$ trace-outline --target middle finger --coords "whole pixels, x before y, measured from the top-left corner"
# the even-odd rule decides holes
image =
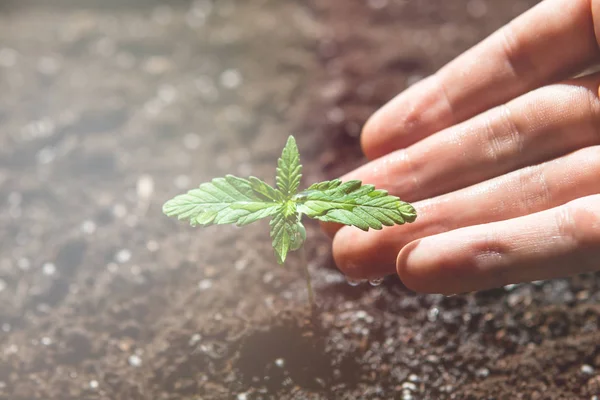
[[[529,165],[537,164],[560,156],[575,150],[600,143],[600,100],[597,95],[600,82],[600,73],[562,83],[541,88],[520,97],[502,106],[494,108],[467,121],[441,131],[405,149],[396,151],[369,163],[347,175],[341,179],[358,179],[384,189],[406,201],[413,202],[459,189]]]

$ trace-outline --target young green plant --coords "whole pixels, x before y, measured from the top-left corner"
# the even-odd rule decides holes
[[[274,187],[256,177],[241,178],[230,175],[220,178],[216,178],[166,202],[163,207],[163,211],[166,215],[189,221],[192,226],[207,226],[217,224],[234,224],[244,226],[264,218],[270,217],[270,234],[275,255],[279,264],[283,264],[289,252],[300,249],[306,238],[306,231],[301,220],[303,215],[322,221],[353,226],[365,231],[415,221],[416,212],[413,206],[371,185],[363,185],[361,181],[355,180],[344,182],[338,179],[313,184],[304,191],[299,191],[302,169],[299,152],[294,137],[290,136],[283,150],[276,169],[276,186]],[[307,284],[311,304],[313,303],[312,292],[304,253],[303,262],[307,278]]]

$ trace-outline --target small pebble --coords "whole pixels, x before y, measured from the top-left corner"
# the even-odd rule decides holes
[[[98,388],[99,384],[97,380],[91,380],[89,383],[89,387],[92,389],[94,389]]]
[[[168,104],[172,103],[177,97],[178,93],[176,88],[171,85],[162,85],[158,90],[157,96],[165,105]]]
[[[592,394],[596,393],[600,394],[600,375],[599,375],[589,379],[586,386],[588,393]]]
[[[192,335],[188,343],[190,347],[191,346],[195,346],[202,338],[203,337],[199,334],[197,333]]]
[[[508,291],[512,291],[513,290],[519,286],[518,284],[509,284],[504,286],[504,290]]]
[[[159,246],[158,242],[153,240],[149,240],[146,244],[146,246],[147,250],[151,252],[155,252],[159,250]]]
[[[127,262],[131,259],[132,255],[131,251],[127,249],[123,249],[119,251],[118,251],[115,256],[115,261],[122,264]]]
[[[263,283],[268,284],[272,282],[275,276],[272,272],[268,272],[263,275]]]
[[[425,359],[426,359],[427,362],[434,364],[436,364],[440,362],[440,358],[438,356],[434,355],[427,355]]]
[[[357,286],[365,282],[365,280],[352,278],[348,277],[346,277],[346,279],[347,283],[351,286]]]
[[[246,259],[239,259],[235,261],[234,267],[237,271],[241,271],[245,269],[246,268],[248,264],[248,260]]]
[[[96,230],[96,225],[94,221],[90,220],[87,220],[83,221],[80,228],[83,233],[88,234],[93,234]]]
[[[238,87],[242,82],[242,78],[240,72],[235,69],[228,69],[223,71],[220,77],[220,82],[222,86],[228,89],[234,89]]]
[[[213,285],[213,284],[212,280],[208,279],[204,279],[200,281],[198,285],[198,288],[202,291],[210,289]]]
[[[369,280],[369,284],[372,286],[378,286],[382,284],[384,280],[383,276],[382,278],[374,278]]]
[[[119,268],[117,263],[111,262],[106,265],[107,270],[112,273],[113,273],[117,272]]]
[[[20,258],[17,263],[18,267],[23,270],[28,270],[30,267],[30,261],[26,258]]]
[[[134,367],[138,367],[142,365],[142,360],[139,356],[134,354],[134,355],[129,356],[128,361],[129,365],[130,365]]]
[[[580,371],[584,374],[588,375],[592,375],[594,372],[594,368],[591,366],[587,364],[585,364],[581,366]]]
[[[42,337],[40,341],[44,346],[48,346],[52,344],[52,339],[49,337]]]
[[[279,358],[275,360],[275,365],[280,368],[283,368],[285,365],[285,360],[283,358]]]
[[[43,274],[49,276],[54,275],[56,272],[56,267],[53,263],[49,262],[45,263],[44,263],[42,267]]]
[[[480,378],[484,378],[488,376],[489,376],[490,371],[486,367],[478,369],[475,373],[475,375]]]
[[[154,182],[152,176],[148,175],[142,175],[138,178],[136,187],[137,193],[138,198],[146,200],[152,196],[154,189]]]
[[[439,313],[439,309],[435,307],[433,307],[428,311],[427,316],[428,320],[431,322],[433,322],[437,320]]]

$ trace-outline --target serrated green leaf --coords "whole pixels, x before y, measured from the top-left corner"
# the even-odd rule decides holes
[[[278,160],[278,165],[277,169],[276,182],[278,190],[288,199],[297,193],[298,188],[301,178],[302,167],[300,164],[300,157],[296,142],[293,136],[290,136],[287,141],[286,145],[283,150],[281,156]]]
[[[224,178],[217,178],[186,193],[175,197],[164,204],[163,211],[167,216],[175,216],[181,220],[189,220],[192,226],[200,225],[205,226],[215,224],[235,224],[239,226],[246,225],[268,216],[274,215],[282,204],[253,189],[253,184],[248,180],[229,175]]]
[[[302,170],[298,149],[294,138],[290,136],[278,162],[276,181],[276,188],[255,177],[244,179],[229,175],[223,178],[216,178],[185,194],[177,196],[164,204],[163,211],[166,215],[189,220],[192,225],[231,224],[245,225],[266,217],[272,217],[270,223],[270,232],[273,247],[279,263],[283,264],[289,252],[297,250],[302,246],[306,238],[306,231],[301,222],[301,216],[305,214],[312,218],[354,226],[364,230],[373,229],[380,229],[385,226],[414,221],[417,215],[413,206],[382,190],[377,190],[371,185],[364,185],[358,180],[343,182],[338,179],[313,184],[305,191],[298,193]]]
[[[327,222],[334,222],[354,226],[366,231],[370,228],[378,230],[385,226],[413,222],[416,218],[416,212],[413,206],[400,200],[398,197],[390,195],[385,190],[378,190],[372,185],[363,185],[360,181],[354,180],[343,183],[338,180],[334,180],[314,184],[306,191],[295,196],[298,211],[312,218]]]
[[[282,193],[265,182],[255,177],[250,177],[249,180],[251,186],[254,191],[271,200],[277,202],[283,202],[285,199]]]
[[[327,190],[332,189],[339,187],[342,183],[343,182],[339,179],[335,179],[330,181],[325,181],[313,184],[306,191],[317,190],[323,191]]]
[[[270,233],[272,240],[272,246],[275,252],[279,264],[283,264],[287,256],[287,253],[293,249],[297,241],[302,240],[299,228],[299,216],[296,205],[292,200],[281,205],[271,220],[270,225]]]

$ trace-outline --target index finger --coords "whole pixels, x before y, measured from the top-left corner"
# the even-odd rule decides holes
[[[600,59],[598,44],[600,40],[600,0],[546,0],[531,9],[449,63],[432,76],[414,85],[393,99],[372,116],[366,124],[361,138],[363,149],[368,158],[373,159],[398,149],[406,147],[438,131],[465,120],[485,110],[503,103],[530,90],[574,75]]]

